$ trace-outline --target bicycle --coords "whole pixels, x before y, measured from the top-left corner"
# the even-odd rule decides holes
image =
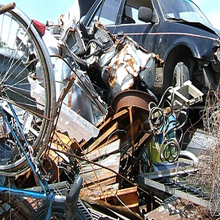
[[[55,87],[52,70],[53,70],[49,55],[42,39],[37,31],[33,20],[31,20],[12,3],[6,7],[1,6],[0,25],[0,78],[1,82],[0,105],[0,121],[1,125],[0,138],[1,141],[0,146],[0,175],[13,176],[20,174],[26,170],[28,165],[24,152],[26,153],[37,161],[44,150],[46,146],[47,141],[50,136],[55,110]],[[25,148],[23,153],[20,149],[21,145]]]
[[[56,117],[58,115],[56,106],[55,89],[55,82],[53,76],[53,69],[47,49],[41,37],[40,31],[35,27],[39,25],[36,21],[30,19],[21,11],[15,7],[15,2],[5,6],[0,5],[0,78],[1,82],[0,107],[0,175],[9,177],[18,176],[25,172],[30,168],[42,189],[42,192],[13,188],[9,183],[9,186],[0,186],[1,195],[7,195],[11,198],[10,207],[6,206],[5,214],[0,213],[1,217],[7,218],[8,217],[29,219],[31,215],[22,213],[25,208],[28,209],[23,203],[23,197],[42,199],[49,202],[48,208],[45,219],[51,219],[52,203],[55,202],[62,203],[58,207],[59,213],[65,203],[66,219],[72,219],[75,213],[76,204],[82,183],[82,176],[77,176],[74,183],[69,191],[67,196],[56,195],[49,187],[47,183],[47,175],[40,170],[39,159],[49,142]],[[19,206],[23,204],[22,212],[19,212],[14,215],[8,211],[9,209],[16,210],[15,206],[20,202]],[[3,207],[5,198],[1,199]],[[40,212],[37,217],[42,218]]]

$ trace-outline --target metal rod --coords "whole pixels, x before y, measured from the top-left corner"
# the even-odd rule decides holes
[[[133,123],[132,108],[132,106],[130,106],[128,107],[129,111],[129,117],[130,121],[131,133],[132,149],[132,176],[134,173],[134,138]]]
[[[11,2],[13,3],[10,3],[1,7],[0,8],[0,15],[11,10],[15,8],[16,6],[15,2]]]
[[[47,194],[47,193],[31,191],[29,190],[25,190],[17,188],[10,188],[2,186],[0,186],[0,192],[6,194],[6,193],[17,196],[29,197],[31,198],[42,199],[47,200],[50,195]]]
[[[41,186],[44,192],[46,193],[46,191],[45,187],[43,183],[38,176],[36,171],[34,167],[34,165],[28,155],[21,143],[17,135],[13,129],[7,118],[6,114],[5,114],[3,109],[1,106],[0,109],[2,115],[6,122],[8,126],[11,131],[13,137],[14,137],[25,156],[32,170],[34,175],[37,179],[38,182]]]

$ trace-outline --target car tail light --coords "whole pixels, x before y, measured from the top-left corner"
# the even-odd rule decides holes
[[[34,20],[33,23],[37,30],[41,36],[45,35],[46,27],[46,25],[36,20]]]

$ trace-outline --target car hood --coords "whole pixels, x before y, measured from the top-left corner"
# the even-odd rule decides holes
[[[199,28],[210,32],[216,35],[217,35],[217,36],[220,42],[220,30],[217,29],[211,26],[208,26],[203,24],[199,22],[191,22],[186,20],[180,19],[171,19],[174,20],[176,22],[185,24]]]
[[[207,26],[201,23],[197,22],[188,22],[188,24],[190,24],[194,26],[198,27],[211,32],[217,35],[218,37],[219,39],[220,37],[220,30],[217,29],[211,26]]]
[[[212,29],[213,29],[220,39],[220,30],[213,27]]]

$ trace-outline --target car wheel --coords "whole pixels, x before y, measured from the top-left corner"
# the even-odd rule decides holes
[[[182,87],[184,82],[187,82],[185,81],[190,80],[190,71],[187,65],[182,62],[178,62],[174,68],[173,73],[172,82],[172,86],[176,87],[177,86]]]
[[[186,80],[190,80],[192,81],[195,64],[195,63],[191,58],[190,54],[189,53],[184,57],[176,56],[176,54],[173,54],[172,58],[170,58],[167,60],[164,72],[164,86],[165,86],[164,90],[166,90],[169,86],[173,86],[173,87],[177,86],[181,87]],[[185,124],[183,127],[184,131],[187,126],[187,123],[189,115],[189,108],[184,108],[186,109],[182,109],[182,110],[184,114],[180,114],[178,118],[179,123],[181,124]]]
[[[186,82],[188,80],[192,80],[193,76],[194,65],[194,61],[188,58],[189,59],[186,58],[176,57],[172,59],[169,59],[166,63],[165,69],[164,72],[164,90],[165,90],[170,86],[179,86],[181,87],[185,81]]]

